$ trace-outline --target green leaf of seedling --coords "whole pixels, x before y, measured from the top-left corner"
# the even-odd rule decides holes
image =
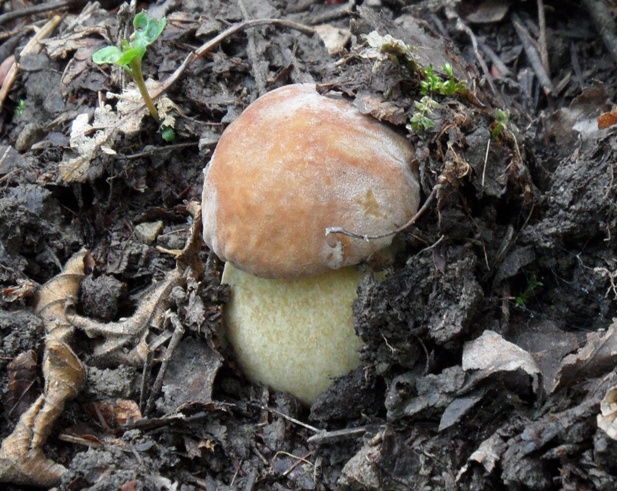
[[[123,53],[120,49],[115,46],[107,46],[93,53],[92,58],[93,61],[98,64],[116,64],[118,60],[122,57]]]
[[[176,137],[175,130],[171,127],[166,127],[164,128],[163,128],[161,133],[163,140],[169,143],[174,141]]]
[[[134,40],[130,42],[132,47],[143,47],[144,49],[156,40],[165,28],[167,19],[163,18],[160,20],[148,17],[147,13],[142,11],[134,17]]]

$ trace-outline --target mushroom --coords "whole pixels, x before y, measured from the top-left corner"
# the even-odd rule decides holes
[[[232,286],[231,300],[224,310],[227,335],[243,371],[250,380],[290,393],[308,405],[338,377],[358,366],[361,343],[354,332],[351,306],[363,275],[355,266],[391,244],[392,235],[373,240],[364,240],[338,233],[325,234],[327,229],[336,227],[371,236],[387,234],[408,221],[417,212],[420,196],[413,148],[406,139],[387,126],[362,113],[341,97],[319,95],[314,84],[296,84],[277,89],[257,99],[223,133],[204,175],[202,206],[204,241],[217,256],[226,262],[222,280]]]

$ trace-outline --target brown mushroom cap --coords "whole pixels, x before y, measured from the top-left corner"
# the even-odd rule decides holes
[[[419,202],[419,187],[417,175],[413,168],[414,149],[406,140],[391,129],[359,111],[346,100],[319,95],[312,83],[284,86],[261,97],[248,107],[224,132],[205,172],[202,207],[205,243],[223,260],[232,262],[237,268],[263,278],[300,278],[358,263],[391,243],[392,237],[367,241],[338,234],[325,235],[327,227],[341,227],[359,234],[376,235],[390,232],[408,221],[416,213]]]

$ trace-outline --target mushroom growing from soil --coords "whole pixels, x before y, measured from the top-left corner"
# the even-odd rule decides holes
[[[362,113],[341,97],[319,95],[314,84],[296,84],[277,89],[257,99],[224,131],[210,162],[205,170],[202,206],[205,242],[216,255],[226,262],[222,280],[231,285],[232,296],[224,311],[227,334],[242,369],[250,380],[290,393],[309,406],[328,387],[333,378],[341,376],[358,366],[361,343],[354,332],[351,306],[363,275],[355,266],[391,244],[392,235],[371,241],[336,233],[326,235],[327,228],[336,227],[371,236],[387,234],[408,221],[417,212],[420,196],[413,148],[406,139],[387,126]]]

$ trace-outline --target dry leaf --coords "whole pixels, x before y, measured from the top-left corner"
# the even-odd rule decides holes
[[[585,345],[575,353],[565,357],[556,376],[552,391],[564,386],[569,386],[578,380],[580,376],[587,378],[593,378],[609,372],[614,368],[617,363],[617,338],[616,333],[617,323],[615,319],[606,332],[592,332],[587,335],[587,341]]]
[[[597,426],[604,431],[608,436],[614,440],[617,440],[617,387],[613,387],[607,391],[607,392],[600,404],[601,413],[597,417]]]
[[[598,116],[597,120],[599,129],[604,129],[617,124],[617,109],[614,109],[609,112],[606,112]]]

